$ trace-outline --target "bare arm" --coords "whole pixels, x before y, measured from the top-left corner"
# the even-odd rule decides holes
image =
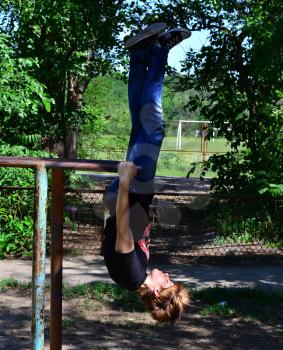
[[[115,247],[115,251],[122,253],[126,253],[131,252],[134,248],[134,242],[132,232],[130,228],[130,224],[129,201],[128,197],[129,191],[129,186],[132,179],[135,175],[137,170],[133,163],[129,162],[122,162],[119,164],[118,171],[120,180],[116,207],[116,212],[117,234]]]

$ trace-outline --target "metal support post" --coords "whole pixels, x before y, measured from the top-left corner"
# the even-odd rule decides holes
[[[48,185],[47,170],[43,163],[37,165],[36,170],[36,180],[35,203],[35,218],[34,229],[33,246],[32,285],[32,323],[31,327],[32,343],[32,350],[44,350],[44,317],[45,295],[45,277],[46,255],[46,232],[47,210],[47,199]]]
[[[63,252],[63,231],[64,209],[64,170],[58,169],[53,169],[52,172],[51,201],[51,294],[50,317],[50,350],[60,350],[62,347],[62,274]]]

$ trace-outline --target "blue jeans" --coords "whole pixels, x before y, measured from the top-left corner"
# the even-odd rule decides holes
[[[131,161],[136,165],[142,167],[142,171],[134,178],[130,186],[130,194],[145,195],[152,195],[154,178],[156,172],[156,168],[162,142],[165,135],[165,126],[162,109],[162,86],[168,54],[168,50],[160,47],[154,47],[150,50],[140,48],[131,50],[130,55],[130,69],[128,87],[129,109],[130,109],[132,126],[126,158],[127,161]],[[119,184],[119,178],[116,178],[109,187],[108,192],[108,203],[113,201],[117,195]],[[109,205],[110,214],[114,214],[115,206]]]

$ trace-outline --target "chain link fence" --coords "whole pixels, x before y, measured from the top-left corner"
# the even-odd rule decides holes
[[[156,254],[173,257],[178,260],[200,261],[204,258],[242,257],[261,256],[283,256],[283,200],[268,197],[250,196],[230,196],[203,194],[173,194],[169,196],[165,194],[155,196],[153,208],[154,235],[153,247]]]
[[[268,197],[252,196],[225,196],[205,194],[156,193],[151,208],[152,234],[151,254],[182,259],[195,260],[199,257],[213,257],[255,255],[283,255],[283,200]],[[103,234],[104,212],[103,190],[99,193],[85,192],[80,191],[66,194],[66,199],[69,203],[66,209],[68,218],[65,222],[65,247],[89,254],[99,253]]]
[[[152,257],[158,257],[172,261],[198,261],[204,258],[251,257],[283,257],[283,198],[276,198],[264,196],[232,195],[218,195],[206,193],[191,193],[167,192],[156,192],[150,210],[152,223],[151,238],[151,251]],[[100,254],[103,234],[105,211],[104,200],[105,190],[68,189],[65,194],[64,247],[65,253],[74,255],[83,254]],[[8,188],[0,190],[0,196],[15,196],[18,192],[23,194],[16,198],[33,198],[33,189]],[[0,212],[0,233],[2,232],[3,214],[7,215],[9,208]],[[10,229],[18,229],[16,225]],[[22,219],[27,215],[23,212]]]

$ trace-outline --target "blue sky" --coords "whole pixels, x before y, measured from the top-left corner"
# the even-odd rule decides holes
[[[192,32],[192,33],[191,37],[185,40],[170,50],[168,60],[169,65],[175,68],[179,71],[180,71],[181,67],[180,61],[181,61],[185,58],[187,50],[188,52],[191,47],[194,50],[199,50],[203,45],[208,44],[208,38],[207,40],[208,32],[209,31],[200,31],[196,32]]]

